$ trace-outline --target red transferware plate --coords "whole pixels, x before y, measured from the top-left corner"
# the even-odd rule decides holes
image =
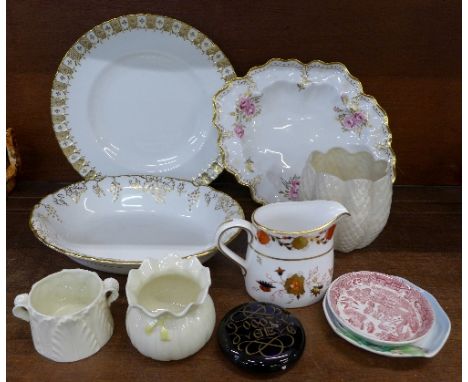
[[[424,337],[430,330],[434,323],[434,313],[430,304],[422,294],[404,280],[398,277],[375,272],[362,271],[345,274],[339,277],[331,285],[327,296],[329,305],[338,321],[362,337],[375,343],[389,345],[399,345],[412,343]]]

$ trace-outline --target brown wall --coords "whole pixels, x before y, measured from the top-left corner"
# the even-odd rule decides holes
[[[186,22],[201,30],[217,43],[230,59],[238,75],[243,75],[251,66],[262,64],[272,57],[295,58],[305,61],[315,59],[344,62],[352,74],[360,78],[366,92],[374,96],[388,113],[394,140],[393,146],[397,156],[397,184],[461,184],[461,2],[457,0],[442,1],[418,0],[293,1],[215,0],[190,1],[152,0],[131,1],[47,0],[7,0],[7,126],[15,129],[23,161],[23,179],[72,181],[80,179],[61,153],[52,131],[49,113],[49,97],[51,82],[63,54],[80,35],[102,21],[122,14],[142,12],[168,15]]]

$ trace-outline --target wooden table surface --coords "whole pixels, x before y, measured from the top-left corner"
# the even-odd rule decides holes
[[[85,360],[69,364],[55,363],[44,358],[34,351],[28,324],[11,315],[13,299],[19,293],[28,292],[32,284],[47,275],[65,268],[78,268],[77,264],[39,243],[28,228],[28,218],[31,208],[41,197],[65,185],[60,183],[20,182],[7,201],[7,377],[9,381],[166,381],[205,381],[267,379],[305,381],[461,381],[461,187],[395,187],[392,211],[386,228],[376,241],[367,248],[348,254],[336,253],[335,276],[358,270],[372,270],[399,275],[410,280],[434,295],[450,317],[452,325],[451,335],[442,351],[433,359],[416,358],[404,359],[392,359],[369,353],[355,347],[335,335],[325,320],[320,303],[291,311],[302,321],[308,339],[302,358],[288,371],[282,374],[264,376],[245,373],[230,363],[221,352],[214,335],[202,350],[185,360],[169,362],[157,362],[140,355],[130,342],[125,330],[125,313],[127,304],[124,292],[126,276],[115,275],[120,284],[120,296],[111,308],[115,323],[114,334],[109,342],[95,355]],[[240,304],[250,300],[244,289],[242,277],[239,268],[218,253],[206,265],[210,267],[212,276],[211,295],[216,305],[217,324],[227,311]],[[224,174],[214,183],[215,187],[229,193],[239,201],[248,217],[257,205],[252,201],[246,188],[234,184],[231,175]],[[230,245],[233,249],[245,253],[245,237],[243,233]],[[111,276],[99,271],[101,278]]]

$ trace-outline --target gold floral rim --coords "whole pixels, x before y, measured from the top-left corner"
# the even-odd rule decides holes
[[[95,257],[74,251],[69,250],[55,245],[47,241],[33,225],[33,214],[37,206],[41,205],[44,200],[52,194],[48,194],[39,201],[31,211],[29,215],[29,227],[33,234],[41,243],[57,252],[77,259],[91,262],[101,264],[120,266],[135,265],[140,265],[142,261],[136,260],[119,260],[108,258]],[[239,216],[239,218],[244,219],[245,217],[243,210],[239,203],[229,195],[212,187],[207,185],[202,186],[206,187],[217,194],[231,199],[235,202]],[[217,246],[215,245],[204,251],[181,257],[184,258],[188,258],[194,256],[201,258],[213,254],[217,251]],[[113,179],[123,177],[129,177],[126,175],[121,175],[117,176],[98,177],[73,183],[66,187],[71,187],[82,184],[85,184],[91,180],[96,180],[108,178]],[[230,243],[238,237],[241,232],[240,228],[232,237],[225,242],[226,245]],[[187,180],[175,178],[169,178],[176,181],[185,182],[191,184],[195,187],[202,187]],[[146,175],[138,175],[138,177],[149,178],[161,178],[160,176]],[[54,194],[61,190],[61,189],[53,193]]]
[[[324,229],[342,216],[351,214],[348,212],[344,212],[338,215],[334,218],[326,223],[320,226],[305,230],[299,231],[294,231],[278,230],[267,227],[259,223],[255,218],[255,214],[261,206],[253,212],[251,217],[252,221],[256,226],[265,231],[277,234],[284,235],[303,235],[319,231]]]
[[[233,78],[227,81],[225,85],[212,97],[213,107],[213,123],[218,130],[218,145],[221,151],[223,164],[224,168],[229,172],[234,175],[239,184],[249,187],[252,199],[261,205],[270,203],[256,194],[256,189],[259,179],[256,177],[250,181],[244,180],[242,176],[234,167],[230,166],[227,160],[228,154],[224,148],[224,143],[225,135],[223,129],[218,122],[219,120],[219,111],[217,103],[217,99],[219,96],[232,88],[236,82],[240,81],[253,82],[250,77],[253,72],[265,68],[274,62],[289,63],[293,62],[303,67],[305,75],[307,72],[307,67],[316,64],[328,67],[338,67],[357,87],[359,94],[355,97],[366,97],[375,108],[383,116],[383,127],[387,133],[386,145],[383,148],[389,151],[390,157],[390,165],[392,169],[392,184],[396,179],[396,154],[391,146],[392,140],[392,134],[389,125],[389,120],[386,111],[382,108],[374,97],[365,93],[359,79],[351,74],[345,65],[340,62],[325,62],[321,60],[315,60],[305,63],[295,58],[286,59],[278,58],[272,58],[262,65],[254,66],[250,68],[245,76]]]
[[[92,179],[103,176],[81,152],[72,134],[72,128],[68,126],[67,112],[68,94],[68,89],[70,82],[82,59],[86,57],[89,52],[104,41],[122,32],[137,29],[142,29],[167,33],[181,38],[190,43],[208,57],[213,63],[224,81],[229,81],[237,76],[230,62],[218,46],[214,43],[203,33],[186,23],[170,17],[153,14],[128,14],[105,21],[91,29],[76,40],[63,57],[58,67],[52,84],[51,97],[51,117],[56,138],[62,151],[73,168],[86,180]],[[219,156],[208,167],[191,180],[196,185],[208,185],[224,170],[221,152],[218,145]]]

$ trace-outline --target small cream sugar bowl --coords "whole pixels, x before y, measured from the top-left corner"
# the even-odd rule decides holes
[[[17,317],[29,322],[31,327],[32,337],[35,348],[41,355],[57,362],[73,362],[90,356],[98,351],[105,345],[112,335],[114,326],[109,306],[118,296],[119,283],[114,279],[109,277],[103,281],[95,272],[79,269],[67,269],[47,276],[33,285],[30,292],[16,296],[14,303],[13,314]]]

